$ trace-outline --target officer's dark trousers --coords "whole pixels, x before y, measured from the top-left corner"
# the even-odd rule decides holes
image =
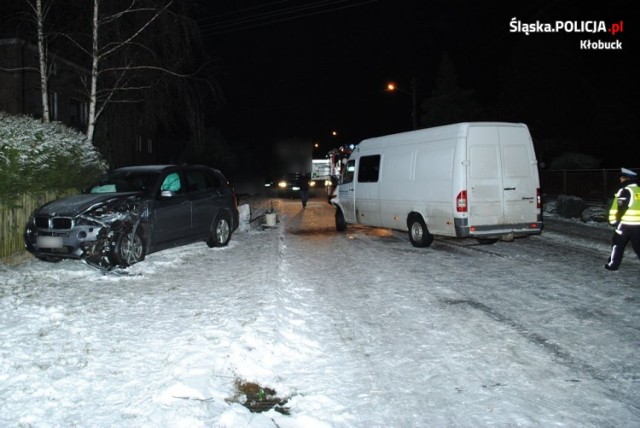
[[[608,266],[613,269],[617,269],[621,263],[626,245],[630,241],[637,256],[640,258],[640,225],[631,225],[619,224],[615,231],[612,240],[612,250],[608,262]]]
[[[306,207],[309,195],[309,191],[305,189],[301,189],[300,192],[300,197],[303,207]]]

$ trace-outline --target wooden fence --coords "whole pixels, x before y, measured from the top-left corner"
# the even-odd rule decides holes
[[[61,192],[50,191],[37,194],[24,194],[9,201],[4,200],[0,200],[0,259],[18,254],[25,251],[23,235],[26,223],[34,210],[45,203],[63,196],[78,192],[73,189]]]

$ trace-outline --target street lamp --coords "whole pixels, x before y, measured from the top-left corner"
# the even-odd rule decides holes
[[[393,82],[389,82],[387,85],[387,91],[392,92],[396,92],[396,91],[412,96],[412,112],[413,130],[417,129],[417,108],[416,85],[416,81],[415,77],[412,77],[410,86],[411,90],[410,92],[403,89],[399,87]]]

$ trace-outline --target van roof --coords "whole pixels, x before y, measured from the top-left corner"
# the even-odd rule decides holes
[[[456,137],[466,137],[469,127],[482,127],[486,126],[501,127],[528,127],[523,123],[499,122],[463,122],[458,123],[428,128],[427,128],[366,139],[361,141],[359,145],[366,143],[367,146],[374,147],[381,145],[386,145],[393,141],[400,141],[410,143],[422,140],[427,136],[431,139],[440,139]]]

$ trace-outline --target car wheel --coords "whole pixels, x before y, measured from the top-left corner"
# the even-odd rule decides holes
[[[335,219],[335,223],[336,229],[338,232],[342,232],[346,231],[346,227],[347,227],[345,218],[343,213],[341,209],[340,208],[336,208]]]
[[[115,244],[110,254],[109,259],[112,265],[123,267],[127,267],[144,260],[146,252],[144,241],[142,237],[141,230],[137,229],[132,239],[131,232],[120,232],[115,239]]]
[[[409,237],[411,244],[415,247],[426,247],[430,246],[433,241],[434,237],[430,234],[424,221],[420,216],[414,216],[409,219],[408,223],[409,233]]]
[[[230,240],[232,232],[228,215],[224,213],[220,213],[216,218],[214,222],[213,227],[209,239],[207,240],[207,244],[210,248],[226,246]]]

